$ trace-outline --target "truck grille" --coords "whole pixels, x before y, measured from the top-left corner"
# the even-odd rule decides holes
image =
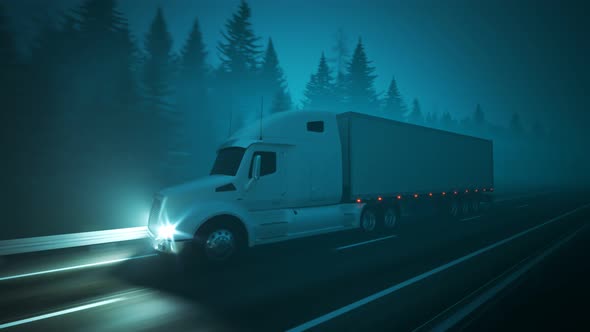
[[[162,197],[158,196],[154,197],[153,203],[150,212],[148,222],[148,229],[154,234],[156,234],[157,228],[158,223],[162,205]]]

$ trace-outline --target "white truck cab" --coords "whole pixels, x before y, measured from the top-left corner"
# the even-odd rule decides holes
[[[362,204],[351,202],[342,204],[342,154],[336,114],[327,112],[317,112],[301,111],[275,114],[262,121],[235,133],[218,149],[217,156],[209,176],[184,184],[162,190],[155,196],[148,222],[149,233],[155,249],[164,252],[179,253],[188,242],[195,244],[206,257],[212,260],[226,260],[233,256],[238,249],[312,235],[358,227]]]

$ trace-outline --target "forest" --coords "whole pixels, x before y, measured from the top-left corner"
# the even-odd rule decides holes
[[[3,144],[2,181],[9,190],[3,190],[1,200],[10,211],[10,219],[20,221],[44,219],[36,233],[42,235],[58,232],[58,224],[73,221],[80,224],[67,226],[78,231],[141,225],[152,194],[160,188],[206,175],[213,161],[216,146],[240,127],[257,120],[263,100],[263,117],[276,112],[299,112],[308,110],[355,111],[436,128],[493,139],[495,143],[497,178],[501,180],[509,162],[511,172],[518,168],[531,181],[542,177],[545,171],[533,172],[529,166],[532,160],[538,162],[543,152],[526,144],[531,140],[549,142],[552,135],[537,122],[525,124],[516,112],[502,124],[489,123],[484,105],[473,105],[472,116],[460,118],[451,111],[423,110],[418,97],[405,97],[400,91],[403,84],[392,77],[388,87],[375,87],[376,70],[370,59],[370,48],[359,36],[348,55],[344,46],[335,56],[339,61],[330,61],[323,50],[318,50],[317,68],[309,68],[310,76],[302,100],[293,100],[272,39],[261,39],[251,22],[252,10],[246,1],[240,2],[221,30],[217,45],[204,45],[197,14],[180,51],[173,52],[173,41],[161,8],[155,11],[146,36],[135,36],[130,29],[126,18],[117,8],[117,0],[84,0],[81,5],[66,12],[57,18],[49,17],[38,24],[38,32],[26,53],[16,47],[17,33],[11,27],[11,14],[0,6],[0,85],[2,140]],[[219,58],[218,65],[208,63],[210,52]],[[19,231],[24,233],[28,226],[24,221]]]

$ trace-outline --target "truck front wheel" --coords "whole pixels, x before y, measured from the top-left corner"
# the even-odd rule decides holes
[[[208,262],[219,263],[227,262],[233,259],[241,250],[243,245],[240,232],[232,223],[217,222],[207,225],[201,230],[200,230],[195,239],[196,244],[199,255],[204,257]]]

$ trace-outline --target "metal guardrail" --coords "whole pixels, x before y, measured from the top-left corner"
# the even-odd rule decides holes
[[[128,228],[66,234],[15,239],[0,241],[0,256],[25,253],[49,250],[60,249],[101,244],[141,239],[148,237],[147,228],[144,226]]]

